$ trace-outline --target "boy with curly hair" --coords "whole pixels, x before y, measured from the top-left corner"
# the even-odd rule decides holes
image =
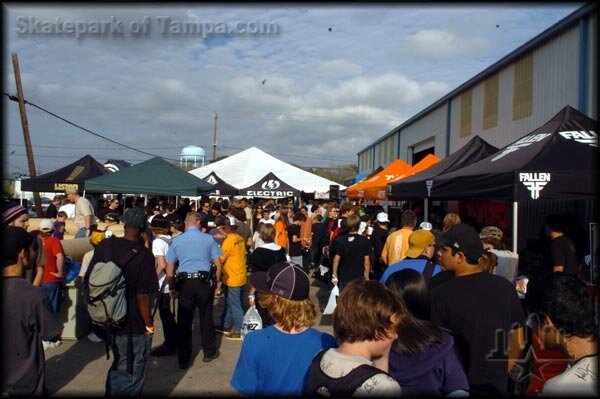
[[[287,261],[273,264],[267,271],[255,272],[250,278],[253,287],[261,293],[259,304],[266,309],[277,324],[247,335],[244,340],[238,361],[231,380],[232,387],[245,396],[272,396],[276,395],[301,396],[308,370],[315,354],[322,350],[337,346],[335,339],[330,335],[312,328],[316,318],[316,308],[309,298],[310,286],[309,276],[299,267]]]

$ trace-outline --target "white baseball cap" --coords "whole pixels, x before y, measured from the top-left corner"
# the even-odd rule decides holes
[[[42,219],[40,222],[39,226],[39,230],[44,232],[48,232],[54,230],[54,226],[50,219]]]
[[[422,222],[419,226],[420,229],[431,231],[433,227],[431,223],[427,222]]]
[[[389,221],[387,213],[383,212],[380,212],[377,216],[377,221],[381,223],[388,223]]]

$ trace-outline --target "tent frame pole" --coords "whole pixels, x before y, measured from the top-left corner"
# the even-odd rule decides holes
[[[514,253],[518,253],[518,235],[517,237],[518,231],[518,202],[514,200],[513,205],[513,251]]]
[[[427,222],[428,222],[429,216],[429,203],[428,198],[425,198],[424,201],[424,221]]]

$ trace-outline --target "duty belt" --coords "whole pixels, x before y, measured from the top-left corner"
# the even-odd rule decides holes
[[[206,271],[199,271],[195,272],[182,272],[178,273],[177,278],[183,280],[195,279],[199,279],[203,281],[208,281],[210,276],[210,272]]]

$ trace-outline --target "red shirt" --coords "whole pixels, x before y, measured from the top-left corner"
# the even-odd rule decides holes
[[[42,279],[42,283],[51,283],[60,282],[61,279],[49,273],[58,272],[56,258],[58,254],[63,253],[63,249],[60,241],[54,237],[50,236],[42,236],[43,244],[46,252],[47,258],[47,262],[44,268],[44,274]]]

